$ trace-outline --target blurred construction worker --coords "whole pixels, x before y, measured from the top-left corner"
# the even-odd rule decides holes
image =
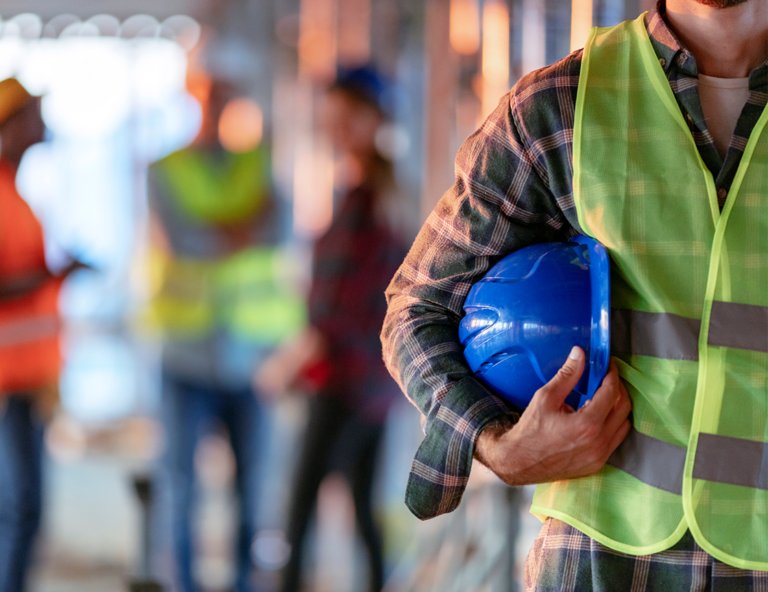
[[[16,189],[15,180],[18,167],[26,150],[43,139],[44,127],[40,109],[40,98],[32,96],[15,78],[0,80],[0,592],[18,592],[24,590],[25,573],[30,562],[34,540],[41,518],[41,469],[43,449],[43,426],[55,403],[60,366],[58,297],[62,277],[82,265],[74,261],[57,277],[50,272],[46,264],[43,235],[40,223]]]
[[[395,186],[392,163],[380,154],[375,145],[376,134],[385,120],[386,84],[372,68],[362,68],[342,72],[326,96],[324,127],[335,148],[344,174],[337,185],[341,194],[338,209],[328,231],[315,242],[309,303],[309,328],[299,339],[282,349],[265,366],[257,381],[265,390],[278,391],[300,383],[316,392],[309,405],[309,417],[294,481],[287,536],[292,552],[283,574],[282,591],[299,591],[305,535],[322,479],[333,469],[341,470],[351,485],[358,528],[366,547],[369,563],[369,591],[379,591],[383,584],[383,565],[380,533],[371,510],[371,492],[377,458],[388,410],[398,391],[382,363],[377,324],[384,319],[386,306],[383,291],[405,252],[404,224],[397,222],[407,215]]]
[[[167,434],[166,466],[170,479],[172,506],[172,530],[179,589],[193,592],[191,515],[193,506],[195,448],[203,432],[215,423],[226,428],[236,463],[236,488],[240,502],[236,547],[237,575],[236,590],[249,591],[250,547],[255,528],[255,508],[257,497],[257,462],[263,415],[250,383],[254,370],[278,343],[302,330],[305,304],[285,280],[285,263],[278,248],[287,226],[281,216],[280,203],[271,195],[269,154],[262,144],[237,153],[226,150],[220,141],[221,115],[233,97],[233,87],[226,82],[201,79],[191,88],[203,105],[203,127],[194,143],[154,164],[149,171],[150,207],[159,287],[152,304],[153,316],[162,333],[163,418]]]

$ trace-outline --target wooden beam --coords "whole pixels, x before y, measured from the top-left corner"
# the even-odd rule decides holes
[[[425,122],[425,167],[423,179],[421,207],[424,219],[429,214],[445,191],[450,187],[453,181],[453,163],[455,144],[456,98],[458,83],[458,62],[457,57],[450,43],[450,0],[425,0],[425,56],[427,76],[424,108]]]

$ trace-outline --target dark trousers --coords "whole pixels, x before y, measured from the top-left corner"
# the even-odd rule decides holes
[[[43,446],[43,425],[41,420],[35,416],[32,398],[25,396],[8,396],[4,409],[0,409],[0,592],[22,592],[25,588],[25,575],[30,563],[35,537],[39,527],[41,515],[41,481]]]
[[[195,385],[166,374],[163,387],[164,421],[168,439],[165,466],[170,481],[172,533],[179,590],[186,592],[195,590],[192,566],[193,553],[192,514],[195,500],[194,455],[200,436],[217,420],[227,428],[236,463],[235,485],[240,507],[235,549],[237,567],[236,592],[251,591],[249,580],[251,569],[250,548],[256,527],[257,479],[256,475],[262,424],[262,415],[260,406],[251,390],[231,391]]]
[[[317,397],[310,402],[308,422],[293,485],[293,495],[290,507],[287,538],[291,548],[290,558],[283,571],[282,592],[298,592],[300,588],[302,563],[305,537],[312,512],[314,508],[320,484],[331,468],[338,465],[350,483],[354,503],[357,526],[365,545],[369,560],[369,591],[378,592],[383,587],[383,561],[380,535],[373,516],[371,504],[371,493],[375,470],[375,463],[383,432],[383,426],[365,421],[331,397]]]

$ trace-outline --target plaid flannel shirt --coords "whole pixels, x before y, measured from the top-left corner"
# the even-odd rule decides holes
[[[572,190],[572,154],[575,105],[582,55],[581,49],[552,65],[523,77],[505,97],[479,130],[464,142],[455,160],[455,184],[447,191],[429,217],[387,291],[389,307],[382,334],[385,361],[391,373],[425,418],[425,437],[415,456],[406,493],[406,505],[422,520],[453,510],[459,504],[471,470],[474,442],[483,428],[515,416],[515,410],[489,392],[474,376],[464,360],[457,333],[464,300],[471,286],[506,254],[535,243],[565,240],[580,233]],[[725,200],[748,139],[768,99],[768,63],[751,72],[749,96],[724,159],[720,156],[705,122],[698,93],[698,73],[695,60],[664,22],[664,0],[645,17],[650,40],[706,166],[714,177],[721,207]]]
[[[386,304],[382,291],[405,255],[405,246],[376,214],[376,205],[380,195],[374,185],[366,184],[349,191],[344,195],[328,231],[316,241],[313,251],[312,283],[308,298],[309,323],[324,336],[328,377],[320,389],[320,396],[334,396],[368,421],[379,423],[385,420],[388,409],[397,397],[397,389],[382,363],[379,331],[386,313]]]
[[[549,518],[545,522],[525,563],[524,579],[526,592],[610,592],[619,590],[629,592],[647,592],[661,590],[695,592],[768,592],[768,572],[738,569],[712,557],[696,543],[689,531],[679,542],[667,550],[650,555],[630,555],[613,550],[588,537],[573,527],[561,521]]]

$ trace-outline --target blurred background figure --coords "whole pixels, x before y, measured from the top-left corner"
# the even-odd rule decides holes
[[[383,367],[378,336],[386,307],[382,292],[405,256],[405,226],[397,221],[402,211],[391,162],[376,150],[375,135],[386,119],[384,104],[386,84],[376,71],[368,67],[342,71],[327,93],[323,107],[323,127],[337,153],[338,207],[330,227],[314,244],[311,287],[308,302],[310,327],[299,338],[276,353],[264,366],[256,381],[267,391],[282,391],[299,385],[313,394],[308,410],[308,420],[299,454],[288,515],[287,538],[291,551],[282,579],[282,592],[298,592],[301,588],[301,571],[305,538],[321,482],[331,470],[341,470],[351,486],[357,527],[367,550],[370,592],[380,591],[384,582],[381,534],[372,511],[372,486],[387,413],[399,391]]]
[[[26,150],[43,139],[45,129],[40,112],[40,99],[31,95],[14,77],[0,81],[0,397],[0,545],[0,591],[17,592],[25,590],[25,578],[41,516],[41,480],[43,448],[43,424],[50,417],[56,404],[60,366],[58,296],[62,278],[82,265],[73,260],[57,277],[47,268],[42,227],[30,208],[17,191],[15,182],[17,169]]]
[[[175,461],[172,514],[167,481],[157,481],[158,525],[166,539],[174,522],[178,554],[167,540],[154,549],[156,579],[169,580],[171,563],[179,563],[178,575],[206,592],[221,592],[246,579],[249,529],[260,528],[250,546],[259,592],[269,592],[288,556],[285,538],[289,513],[294,552],[285,577],[315,592],[358,592],[366,588],[367,564],[350,491],[334,471],[346,471],[368,533],[375,532],[365,500],[376,442],[381,440],[371,497],[382,532],[387,592],[510,592],[522,578],[523,551],[511,556],[515,520],[522,520],[520,551],[528,549],[540,525],[515,498],[531,496],[490,479],[474,478],[458,512],[426,522],[415,520],[403,503],[408,469],[421,436],[418,413],[398,394],[391,408],[386,374],[378,383],[378,308],[392,272],[383,246],[407,223],[413,234],[454,179],[454,154],[516,80],[532,70],[552,63],[584,43],[590,25],[610,26],[653,5],[650,0],[122,0],[3,0],[0,4],[0,80],[15,76],[32,95],[41,95],[47,140],[27,150],[15,176],[16,187],[44,229],[47,261],[53,270],[69,268],[69,253],[98,267],[100,273],[76,274],[62,287],[59,308],[64,359],[59,380],[61,404],[45,431],[43,517],[28,585],[29,592],[125,592],[127,579],[137,575],[140,517],[130,478]],[[288,349],[272,382],[319,394],[254,404],[250,380],[259,363],[283,338],[303,305],[290,289],[284,298],[270,298],[314,248],[316,274],[310,300],[312,327]],[[31,217],[13,190],[13,166],[0,165],[0,249],[22,249],[23,225],[6,213],[8,197]],[[0,396],[0,424],[34,426],[39,450],[43,396],[15,402]],[[11,353],[16,337],[0,314],[0,368],[23,369]],[[383,85],[365,73],[352,85],[341,81],[365,63],[397,84]],[[0,284],[17,295],[27,280],[8,283],[6,268],[16,259],[0,253]],[[21,517],[3,497],[16,491],[0,480],[0,516]],[[294,241],[288,263],[276,253],[286,233]],[[254,425],[246,434],[236,424],[267,419],[268,431]],[[44,342],[45,321],[23,336]],[[150,332],[141,321],[149,308],[159,331]],[[32,462],[24,464],[26,483],[38,479]],[[2,136],[2,155],[10,161],[13,143]],[[379,587],[381,564],[373,559],[373,587]],[[27,298],[6,299],[0,288],[0,310]],[[315,524],[302,536],[311,508],[317,507]],[[276,257],[278,274],[272,277],[263,262]],[[256,478],[254,447],[266,459]],[[31,450],[15,442],[11,451],[19,458]],[[39,263],[31,283],[49,275]],[[35,357],[38,378],[47,356]],[[374,557],[378,538],[366,535]]]
[[[265,438],[263,412],[251,388],[252,374],[272,348],[302,329],[305,305],[288,284],[279,247],[288,227],[281,206],[271,193],[269,152],[259,137],[241,138],[236,132],[248,126],[248,121],[238,121],[238,100],[230,83],[191,69],[187,86],[203,107],[202,127],[193,144],[156,162],[149,170],[150,230],[158,289],[152,301],[152,315],[162,333],[162,417],[167,439],[164,467],[169,478],[173,545],[178,589],[185,592],[196,590],[193,565],[194,545],[192,522],[195,493],[195,448],[201,437],[213,427],[226,430],[235,460],[235,485],[239,506],[235,543],[236,591],[250,591],[250,545],[256,529],[257,466]]]

